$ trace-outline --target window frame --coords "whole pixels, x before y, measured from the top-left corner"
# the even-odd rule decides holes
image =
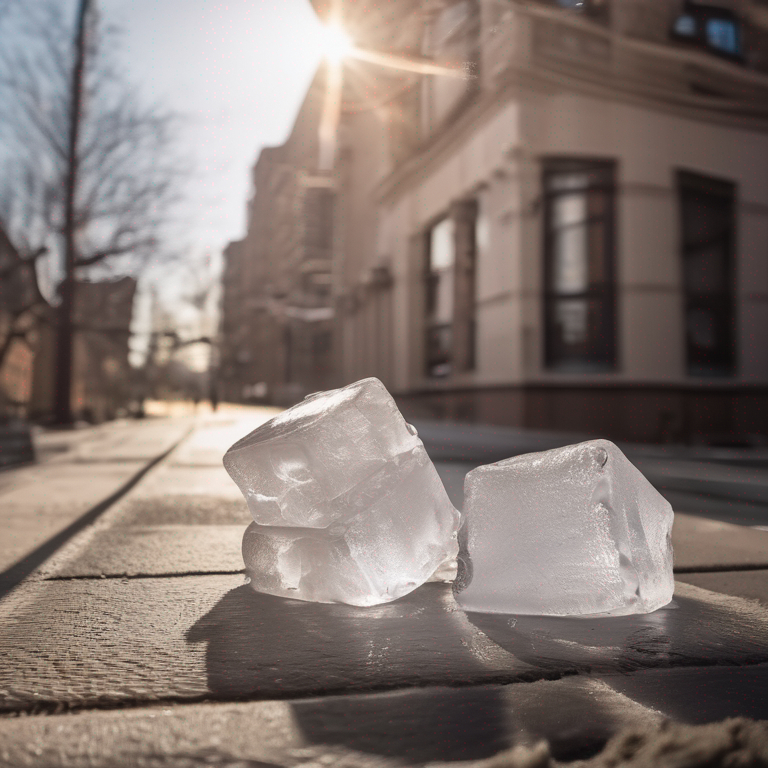
[[[614,159],[558,157],[542,160],[542,214],[543,234],[542,267],[542,322],[544,341],[543,362],[545,370],[561,373],[610,373],[618,370],[618,361],[617,240],[617,163]],[[588,283],[585,291],[568,293],[558,292],[554,287],[555,261],[554,247],[556,236],[553,219],[554,200],[574,192],[570,191],[555,191],[551,189],[551,178],[570,173],[594,173],[600,181],[586,185],[585,191],[601,190],[605,193],[607,204],[605,212],[600,219],[587,218],[584,223],[600,220],[604,221],[604,241],[605,261],[603,267],[605,277],[601,284]],[[607,328],[602,328],[601,333],[610,335],[603,343],[604,349],[583,356],[569,355],[559,349],[556,310],[558,303],[580,299],[590,302],[599,302]]]
[[[431,222],[424,231],[424,262],[423,266],[424,274],[423,288],[424,294],[424,372],[428,379],[445,379],[453,373],[451,354],[453,343],[453,319],[455,308],[452,303],[450,322],[436,322],[434,318],[438,297],[441,272],[451,271],[451,300],[454,301],[456,260],[455,225],[451,226],[451,246],[453,250],[453,258],[449,268],[435,271],[432,267],[433,233],[440,225],[451,221],[450,212],[445,212]],[[444,354],[433,355],[432,351],[434,347],[445,348]],[[435,338],[448,336],[446,342],[435,345]],[[442,370],[436,371],[441,366]]]
[[[690,0],[686,0],[681,13],[675,17],[670,33],[670,38],[677,41],[740,64],[744,64],[744,23],[742,18],[730,9],[720,6],[700,5]],[[732,52],[712,44],[707,31],[707,25],[712,19],[732,23],[736,37],[737,50]],[[680,20],[687,17],[693,19],[696,25],[695,31],[691,34],[680,33],[676,28]]]
[[[682,293],[683,335],[685,370],[687,376],[695,378],[732,378],[738,374],[736,271],[738,224],[737,211],[738,185],[732,181],[711,176],[687,169],[679,168],[675,172],[675,181],[678,213],[679,241],[678,254]],[[686,241],[683,205],[685,191],[698,192],[711,198],[722,198],[726,203],[729,228],[707,241],[701,242]],[[725,241],[725,259],[722,291],[707,294],[690,290],[687,282],[686,259],[709,243],[716,242],[721,239]],[[689,312],[697,310],[712,311],[722,314],[721,322],[726,329],[727,337],[721,346],[725,352],[720,362],[712,361],[708,363],[696,362],[689,331]]]

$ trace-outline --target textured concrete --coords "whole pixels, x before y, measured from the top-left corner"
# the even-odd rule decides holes
[[[16,477],[13,487],[4,489],[0,496],[3,512],[3,535],[0,539],[0,570],[6,569],[70,524],[94,506],[112,494],[144,468],[146,461],[123,461],[118,463],[105,463],[75,466],[69,463],[27,468],[16,471],[25,473],[23,477]]]
[[[768,569],[760,570],[727,571],[721,572],[680,574],[679,580],[716,592],[739,596],[745,598],[758,600],[768,606]]]
[[[305,603],[255,593],[239,576],[200,576],[181,578],[111,579],[36,582],[0,603],[0,710],[11,711],[58,705],[94,707],[105,702],[171,700],[210,697],[222,699],[282,697],[435,685],[463,685],[557,678],[579,671],[623,671],[661,667],[768,662],[768,610],[733,598],[723,598],[681,583],[674,606],[643,616],[591,620],[465,614],[454,602],[449,585],[427,584],[399,601],[373,608]]]
[[[169,463],[164,465],[147,477],[140,490],[140,498],[164,499],[175,496],[215,496],[222,500],[235,501],[242,501],[242,495],[235,483],[231,481],[223,465],[209,466],[173,466]]]
[[[66,539],[68,529],[76,528],[78,520],[117,493],[141,473],[149,463],[163,455],[189,431],[193,422],[189,419],[121,422],[56,435],[62,448],[41,464],[25,467],[4,475],[0,490],[4,535],[0,540],[0,585],[4,589],[11,587],[51,553],[43,551],[48,543],[57,547],[61,545],[57,537]]]
[[[41,569],[0,603],[0,709],[8,714],[37,713],[38,717],[0,718],[0,763],[11,765],[246,765],[250,768],[312,764],[377,768],[483,758],[507,748],[548,740],[555,758],[565,761],[594,755],[611,735],[629,725],[651,726],[664,715],[693,724],[733,715],[768,718],[768,705],[758,693],[768,686],[768,607],[678,582],[674,604],[647,616],[600,619],[575,619],[467,614],[458,608],[447,585],[429,584],[392,604],[371,608],[311,604],[256,594],[238,574],[221,574],[241,570],[240,539],[251,518],[242,497],[220,464],[225,449],[267,416],[254,411],[247,422],[228,415],[197,419],[196,431],[124,497],[56,553]],[[696,570],[761,565],[767,533],[678,513],[673,534],[677,568]],[[743,595],[742,576],[766,572],[686,573],[679,580]],[[454,503],[460,506],[464,473],[478,462],[438,464]],[[104,449],[103,460],[71,461],[71,466],[113,468]],[[49,714],[69,709],[80,710],[74,715]]]
[[[241,547],[244,529],[242,525],[224,526],[169,526],[148,527],[116,527],[101,531],[91,539],[81,553],[55,571],[46,571],[46,575],[58,578],[79,577],[162,575],[193,573],[237,572],[243,570]]]
[[[144,497],[140,495],[133,495],[127,498],[120,504],[120,513],[114,516],[112,524],[117,527],[175,525],[242,525],[243,532],[252,520],[241,494],[239,498],[225,498],[210,494],[212,489],[208,489],[209,494],[170,494],[163,496]]]
[[[672,534],[672,540],[675,556],[675,569],[703,569],[716,567],[765,565],[768,569],[768,531],[763,531],[713,520],[709,520],[676,512]]]
[[[382,756],[411,765],[438,759],[454,761],[484,758],[515,745],[533,745],[541,739],[549,740],[554,757],[565,760],[592,755],[617,731],[628,726],[651,726],[659,720],[659,714],[638,704],[600,681],[577,677],[562,680],[503,686],[480,686],[462,689],[436,688],[387,693],[237,704],[203,704],[195,706],[169,706],[123,712],[100,712],[77,715],[0,720],[0,757],[5,764],[33,766],[70,766],[71,755],[98,755],[99,765],[236,764],[294,765],[316,758],[355,760],[354,766],[376,766]]]

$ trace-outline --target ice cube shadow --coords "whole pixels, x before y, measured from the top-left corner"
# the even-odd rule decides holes
[[[675,597],[672,603],[651,613],[612,617],[563,617],[498,614],[467,612],[469,621],[496,643],[519,659],[539,668],[560,669],[566,666],[582,672],[628,672],[650,668],[719,664],[755,663],[768,660],[768,649],[759,637],[746,642],[732,615],[717,605],[684,597]]]
[[[214,696],[225,699],[323,695],[364,690],[390,690],[401,687],[478,682],[491,678],[488,667],[472,654],[465,639],[472,630],[461,611],[456,610],[449,584],[429,583],[393,603],[364,608],[340,604],[322,604],[282,598],[256,592],[246,584],[230,591],[189,629],[186,635],[187,643],[207,642],[206,667],[209,689]]]
[[[514,680],[517,665],[512,659],[507,674],[474,653],[472,639],[476,633],[453,601],[450,585],[431,583],[394,602],[370,608],[304,602],[258,593],[246,584],[231,590],[186,632],[188,643],[206,642],[206,675],[211,697],[220,700],[291,699],[296,722],[309,743],[343,746],[357,751],[414,762],[433,760],[452,761],[482,759],[513,745],[524,735],[530,743],[547,737],[557,760],[588,758],[600,750],[612,732],[613,713],[594,702],[588,692],[577,685],[563,701],[564,692],[557,688],[557,717],[542,717],[542,690],[525,682],[512,686],[489,685],[501,676]],[[592,707],[588,728],[582,723],[584,707]],[[521,663],[518,670],[529,680],[531,667]],[[565,717],[574,727],[562,728]]]
[[[409,765],[437,760],[449,762],[484,759],[517,744],[532,745],[545,738],[554,758],[562,762],[589,758],[601,751],[607,740],[620,728],[615,707],[595,697],[587,679],[572,677],[556,683],[522,683],[512,686],[477,686],[465,688],[430,687],[374,696],[336,697],[296,702],[291,706],[304,736],[313,744],[341,745],[355,751],[403,760]]]
[[[461,611],[445,610],[452,602],[450,585],[428,584],[396,602],[370,608],[305,602],[258,593],[246,584],[231,590],[186,632],[188,643],[206,642],[206,679],[213,698],[228,700],[251,699],[301,699],[293,705],[297,721],[309,742],[342,745],[356,750],[403,758],[418,755],[449,760],[485,758],[508,746],[502,702],[497,688],[467,689],[463,710],[457,710],[431,697],[399,697],[395,695],[327,698],[334,694],[370,693],[419,689],[423,685],[452,685],[490,678],[487,667],[472,655],[464,639],[469,628]],[[477,714],[462,721],[461,711]],[[404,731],[395,727],[397,723],[412,724]]]

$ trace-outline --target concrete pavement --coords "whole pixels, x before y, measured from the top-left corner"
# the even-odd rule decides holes
[[[194,419],[189,415],[185,418],[134,421],[123,420],[94,427],[70,431],[48,431],[37,436],[38,463],[0,473],[0,501],[4,534],[0,543],[0,596],[11,589],[77,532],[91,522],[118,497],[139,480],[151,465],[160,459],[192,429]]]
[[[466,614],[458,608],[447,585],[429,584],[392,604],[368,609],[310,604],[257,594],[244,584],[239,547],[249,516],[241,496],[220,465],[224,449],[271,413],[245,410],[198,418],[192,433],[96,519],[73,536],[0,603],[0,763],[10,765],[320,765],[391,766],[485,758],[511,746],[549,740],[554,758],[564,761],[595,755],[611,735],[630,725],[652,725],[665,717],[696,724],[738,715],[768,719],[768,661],[768,594],[757,587],[759,601],[741,599],[743,583],[724,589],[733,574],[750,574],[766,586],[768,532],[680,514],[673,532],[679,578],[673,605],[647,616],[587,620]],[[438,469],[456,500],[466,468],[487,459],[458,446],[459,461],[438,461]],[[431,453],[438,454],[428,429],[421,428]],[[712,592],[695,580],[714,579]]]

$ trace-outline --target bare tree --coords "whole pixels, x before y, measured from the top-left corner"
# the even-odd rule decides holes
[[[49,302],[56,307],[47,313],[57,325],[56,421],[71,422],[70,389],[77,280],[85,277],[135,274],[151,259],[163,255],[162,234],[185,171],[173,147],[178,118],[154,105],[147,105],[125,80],[113,58],[112,33],[102,28],[94,0],[80,0],[74,26],[67,22],[57,1],[47,0],[43,3],[14,5],[13,9],[20,32],[13,47],[0,52],[0,139],[7,156],[0,184],[0,216],[20,255],[16,265],[27,271],[34,284],[34,306]],[[55,273],[53,291],[41,291],[39,263],[44,258],[55,260],[47,271]]]

